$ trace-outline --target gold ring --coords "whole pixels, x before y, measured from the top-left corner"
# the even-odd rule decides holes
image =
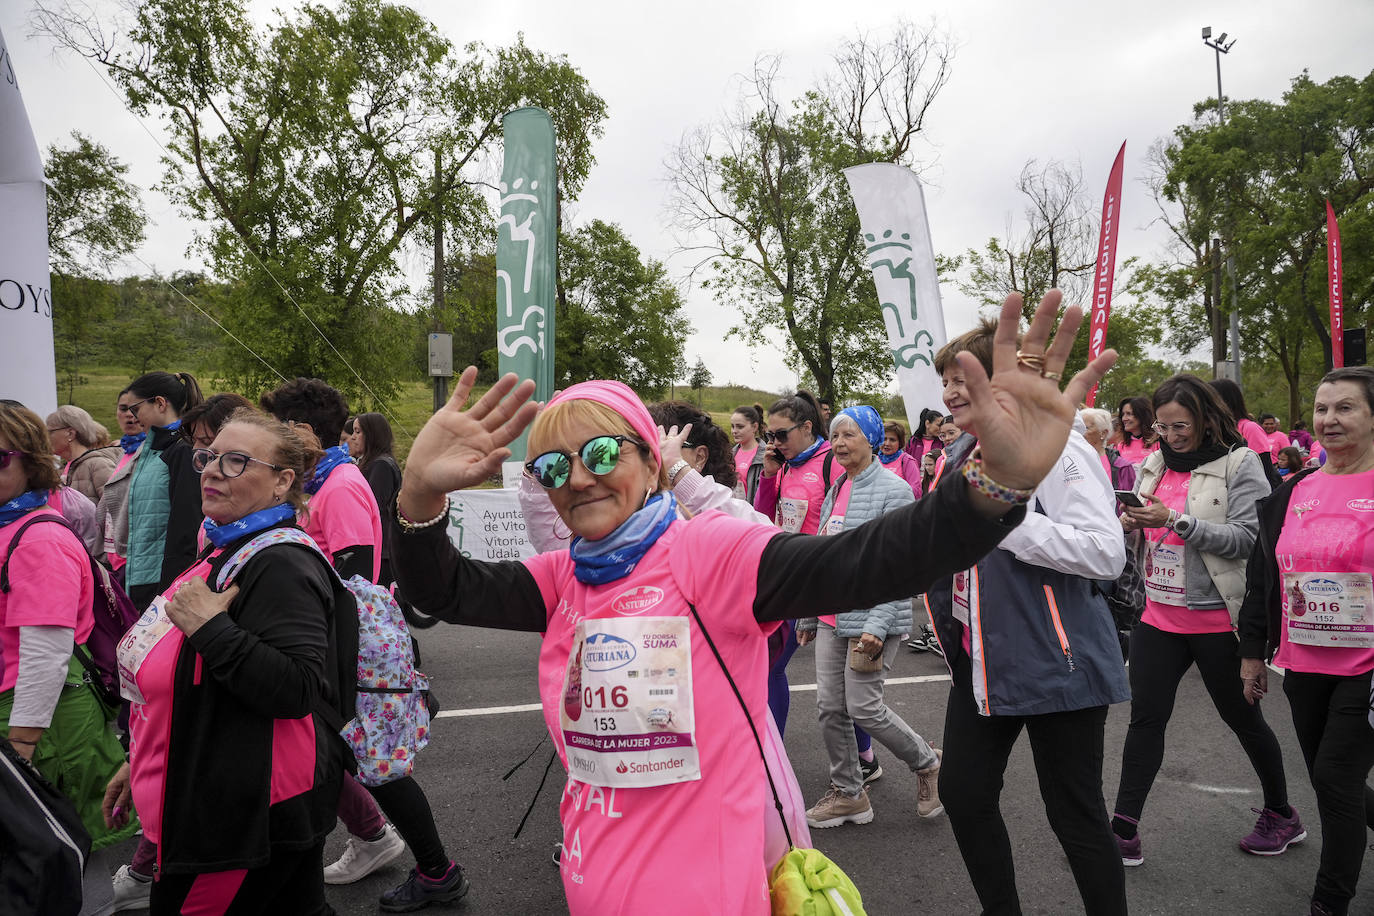
[[[1058,382],[1062,380],[1062,373],[1046,371],[1042,368],[1039,373],[1042,378],[1046,378]]]
[[[1016,360],[1019,365],[1039,372],[1043,372],[1045,364],[1045,354],[1028,353],[1019,349],[1016,354]]]

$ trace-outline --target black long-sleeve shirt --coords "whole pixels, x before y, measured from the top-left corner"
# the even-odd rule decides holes
[[[863,608],[925,592],[937,579],[971,567],[1024,519],[1024,508],[1018,508],[1000,519],[988,519],[973,511],[965,480],[956,476],[919,501],[855,529],[825,537],[779,533],[770,540],[760,559],[753,615],[760,622],[793,619]],[[442,525],[407,532],[399,527],[393,510],[387,523],[392,527],[393,563],[399,585],[416,609],[452,623],[540,633],[546,629],[547,607],[533,576],[519,561],[487,562],[465,559],[449,541]]]

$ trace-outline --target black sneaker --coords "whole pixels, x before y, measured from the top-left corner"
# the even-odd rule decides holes
[[[883,770],[877,759],[875,753],[873,761],[866,761],[860,758],[860,763],[863,784],[867,785],[879,779],[883,774]]]
[[[459,865],[451,863],[448,871],[442,879],[435,880],[424,876],[416,869],[412,869],[406,881],[381,896],[378,907],[384,912],[408,912],[422,909],[435,902],[451,902],[459,900],[468,893],[470,886]]]
[[[917,653],[928,651],[929,647],[926,637],[922,634],[919,634],[908,640],[906,644],[908,648]]]

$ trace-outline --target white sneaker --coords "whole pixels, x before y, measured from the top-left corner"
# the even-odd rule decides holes
[[[391,824],[387,822],[382,836],[377,840],[369,841],[350,835],[342,854],[336,862],[323,868],[323,879],[326,884],[337,885],[354,883],[393,861],[403,853],[407,846]]]
[[[120,866],[112,878],[114,896],[113,901],[113,912],[135,909],[145,909],[149,906],[152,883],[151,879],[136,877],[131,871],[128,864]]]

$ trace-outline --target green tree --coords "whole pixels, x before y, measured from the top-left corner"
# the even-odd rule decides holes
[[[125,176],[129,168],[102,145],[73,130],[71,147],[52,144],[46,149],[45,174],[48,180],[47,218],[52,285],[55,350],[59,374],[59,389],[67,387],[66,401],[71,401],[81,380],[80,369],[99,347],[99,338],[113,314],[114,300],[110,286],[102,280],[109,276],[112,264],[135,250],[143,240],[146,221],[138,190]]]
[[[683,343],[691,327],[682,313],[683,299],[660,262],[645,258],[617,225],[595,220],[561,238],[559,257],[561,295],[555,334],[555,370],[558,388],[591,378],[613,378],[622,380],[646,398],[659,399],[684,372]]]
[[[702,390],[712,384],[712,376],[703,359],[699,357],[691,370],[689,382],[691,388],[697,392],[698,403],[700,404]]]
[[[235,284],[222,302],[221,320],[283,374],[321,375],[356,396],[364,384],[383,399],[394,393],[408,345],[387,331],[399,320],[394,306],[407,295],[399,261],[407,245],[422,237],[440,196],[448,223],[476,237],[490,232],[492,221],[483,186],[487,163],[499,148],[502,115],[523,104],[549,109],[559,136],[560,188],[574,199],[592,166],[591,141],[600,134],[606,106],[566,58],[541,54],[522,43],[496,50],[475,43],[457,50],[431,23],[411,9],[374,0],[343,0],[332,7],[307,3],[261,29],[249,18],[244,0],[138,0],[124,29],[104,28],[80,4],[51,0],[37,7],[38,29],[106,69],[136,114],[162,118],[170,138],[164,187],[189,215],[207,226],[199,240],[218,276]],[[276,378],[253,356],[225,349],[225,374],[245,391],[271,384]],[[445,165],[436,191],[434,164],[436,149]]]
[[[916,166],[913,143],[924,127],[926,115],[950,76],[953,44],[933,27],[921,29],[903,21],[881,42],[865,35],[845,43],[835,55],[831,71],[791,104],[782,99],[778,59],[761,59],[743,89],[738,116],[689,132],[666,163],[675,223],[687,235],[685,250],[697,252],[711,275],[702,285],[740,312],[741,320],[729,333],[754,344],[765,344],[772,329],[784,331],[790,367],[817,380],[818,394],[833,399],[853,389],[882,387],[893,373],[875,288],[868,272],[858,219],[842,170],[872,161]]]

